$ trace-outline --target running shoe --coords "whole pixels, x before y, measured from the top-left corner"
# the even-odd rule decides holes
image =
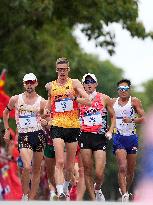
[[[22,198],[21,200],[24,201],[28,201],[28,194],[24,195],[23,193]]]
[[[58,200],[58,196],[53,192],[54,193],[50,193],[50,201],[57,201]]]
[[[95,190],[96,197],[96,201],[105,201],[105,198],[103,194],[101,189],[99,190]]]
[[[128,202],[129,200],[129,195],[130,194],[126,193],[122,195],[122,202]]]
[[[66,197],[65,193],[61,193],[58,198],[60,201],[65,201],[67,197]]]

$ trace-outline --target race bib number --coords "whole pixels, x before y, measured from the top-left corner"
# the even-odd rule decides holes
[[[58,112],[72,111],[73,109],[73,101],[70,99],[65,99],[63,100],[62,100],[55,102],[55,111]]]
[[[84,123],[85,125],[90,126],[98,125],[102,125],[102,117],[100,113],[98,114],[94,114],[83,117]]]
[[[21,116],[20,114],[19,119],[19,124],[21,128],[23,128],[36,127],[37,125],[37,123],[36,116],[28,115]]]

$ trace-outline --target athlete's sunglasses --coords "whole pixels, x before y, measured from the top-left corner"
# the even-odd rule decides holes
[[[116,89],[119,91],[128,91],[129,90],[129,86],[120,86]]]
[[[64,71],[62,72],[68,71],[69,68],[68,67],[66,68],[57,68],[55,69],[59,72],[61,72]]]
[[[28,81],[24,81],[25,85],[31,84],[32,85],[36,83],[36,80],[26,80]]]
[[[97,82],[93,79],[88,79],[83,82],[86,84],[93,84]]]

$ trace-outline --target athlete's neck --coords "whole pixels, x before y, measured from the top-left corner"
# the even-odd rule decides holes
[[[34,91],[30,93],[29,94],[26,90],[24,93],[24,94],[26,97],[27,98],[32,98],[36,96],[38,94]]]
[[[97,94],[96,90],[91,93],[89,95],[91,99],[95,98],[95,97]]]
[[[130,96],[129,96],[125,98],[123,98],[119,97],[119,101],[124,103],[129,101]]]
[[[70,77],[65,77],[67,78],[59,78],[58,77],[57,82],[59,85],[63,85],[66,84],[69,78]]]

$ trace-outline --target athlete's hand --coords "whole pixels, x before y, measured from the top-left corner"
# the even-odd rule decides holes
[[[48,121],[44,119],[41,119],[41,125],[44,127],[48,126]]]
[[[123,122],[126,123],[131,123],[132,122],[131,118],[125,117],[123,117]]]
[[[112,139],[112,132],[108,131],[105,135],[108,140]]]
[[[6,131],[5,132],[5,133],[3,137],[5,142],[8,144],[10,141],[10,131],[8,130]]]
[[[50,116],[50,110],[46,108],[44,110],[44,116]]]

